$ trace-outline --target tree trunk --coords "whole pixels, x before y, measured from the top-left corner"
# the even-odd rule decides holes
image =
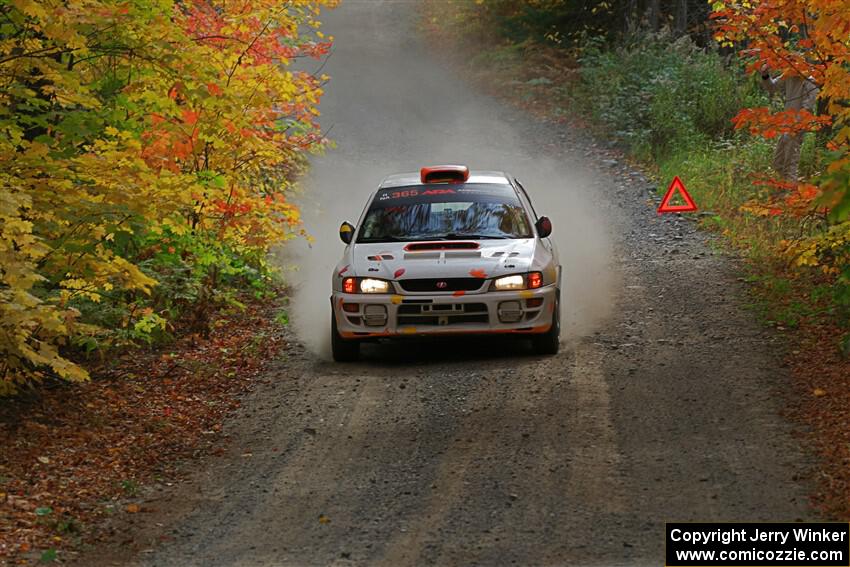
[[[625,13],[625,35],[629,35],[639,27],[639,22],[635,21],[637,20],[638,0],[628,0],[627,7]]]
[[[660,1],[661,0],[649,0],[648,13],[648,21],[649,29],[653,32],[657,32],[659,29]]]
[[[674,31],[676,36],[678,37],[685,34],[687,30],[688,18],[688,0],[676,0],[676,8],[674,22]]]

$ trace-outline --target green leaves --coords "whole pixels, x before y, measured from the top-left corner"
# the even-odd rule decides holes
[[[335,0],[299,0],[295,8],[282,10],[278,0],[258,0],[239,6],[214,0],[180,3],[170,0],[143,0],[127,3],[86,0],[57,4],[25,0],[15,0],[6,7],[0,29],[0,76],[4,84],[0,99],[0,394],[13,392],[17,386],[49,374],[72,380],[86,380],[86,371],[70,359],[69,344],[86,351],[108,345],[147,342],[166,336],[173,317],[215,306],[218,288],[241,278],[258,282],[266,274],[263,259],[270,246],[289,237],[299,221],[298,211],[285,197],[305,163],[304,154],[324,145],[316,119],[323,78],[285,68],[295,56],[322,56],[331,45],[322,39],[315,16],[320,6],[334,4]],[[277,127],[284,122],[298,126],[288,130]]]

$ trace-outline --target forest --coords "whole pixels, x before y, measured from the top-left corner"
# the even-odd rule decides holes
[[[543,537],[557,524],[538,512],[548,505],[567,522],[608,525],[611,515],[584,515],[606,507],[611,485],[633,511],[668,497],[664,483],[639,477],[654,466],[677,472],[659,458],[625,472],[617,466],[647,458],[643,436],[629,447],[635,417],[656,427],[657,454],[690,447],[677,425],[706,440],[703,466],[734,479],[723,486],[703,470],[687,469],[680,511],[692,512],[709,499],[717,516],[737,485],[756,486],[740,502],[787,503],[786,484],[812,481],[814,507],[823,518],[850,518],[850,387],[850,4],[845,0],[435,0],[370,4],[371,0],[343,0],[337,29],[348,33],[348,46],[339,46],[320,24],[339,0],[0,0],[0,459],[0,562],[63,562],[102,538],[114,518],[154,516],[143,495],[154,485],[165,494],[192,466],[202,470],[213,456],[237,465],[219,478],[236,496],[224,522],[247,518],[259,507],[275,518],[301,514],[289,525],[257,522],[256,539],[274,548],[288,536],[305,538],[295,548],[311,553],[318,541],[340,562],[351,557],[328,533],[344,529],[351,548],[390,532],[428,550],[441,538],[469,543],[465,513],[501,521],[515,511]],[[571,351],[544,361],[487,345],[485,355],[452,342],[442,351],[373,365],[368,358],[354,373],[306,350],[289,321],[290,294],[271,257],[297,239],[313,242],[296,202],[313,157],[334,149],[331,133],[319,123],[321,99],[334,80],[323,71],[338,48],[339,97],[337,134],[368,141],[345,125],[396,119],[393,136],[363,150],[365,166],[414,158],[392,154],[417,145],[416,127],[454,129],[422,113],[429,90],[395,82],[415,69],[439,86],[464,75],[456,87],[474,118],[517,132],[492,109],[508,101],[537,132],[576,131],[588,139],[569,150],[612,176],[638,169],[659,193],[678,175],[699,206],[699,213],[673,220],[711,233],[710,243],[683,241],[693,265],[741,284],[742,290],[687,281],[688,302],[703,303],[696,316],[659,294],[647,297],[625,322],[612,318],[579,345],[585,363]],[[819,456],[813,478],[800,479],[773,444],[781,442],[778,406],[807,431],[799,443]],[[667,312],[658,332],[691,330],[696,338],[686,347],[667,338],[639,345],[625,334],[653,317]],[[640,205],[641,231],[662,222],[635,174],[616,206]],[[757,354],[746,383],[714,371],[750,345]],[[648,267],[635,255],[620,260],[644,289],[668,259]],[[244,400],[250,439],[232,444],[228,427]],[[715,298],[736,306],[727,322],[709,328]],[[639,547],[636,538],[610,537],[618,561]],[[397,529],[420,512],[430,533]],[[376,519],[369,508],[377,502],[401,515]],[[753,449],[757,445],[775,459],[764,472]],[[523,153],[488,140],[508,162]],[[769,336],[749,332],[737,306]],[[261,405],[247,396],[260,387],[273,392]],[[367,37],[374,62],[351,47]],[[329,152],[323,167],[351,172]],[[698,371],[690,374],[689,348],[701,354]],[[615,484],[635,472],[632,495]],[[494,535],[521,533],[506,523]],[[762,487],[762,472],[781,481]],[[744,424],[731,438],[726,424]],[[685,363],[664,367],[665,356]]]
[[[287,198],[308,154],[321,150],[326,142],[315,121],[325,78],[290,69],[296,58],[324,56],[331,44],[318,28],[318,10],[332,2],[307,0],[282,3],[269,0],[239,4],[196,1],[143,0],[138,2],[4,0],[0,28],[0,178],[2,182],[0,222],[0,396],[48,379],[79,381],[88,379],[87,363],[129,348],[165,341],[179,333],[209,334],[210,314],[221,306],[239,304],[238,291],[246,289],[259,296],[269,291],[271,279],[266,257],[270,247],[299,233],[299,212]]]
[[[571,121],[579,114],[590,116],[589,127],[621,144],[633,158],[659,177],[662,190],[676,174],[682,177],[703,208],[702,227],[723,234],[751,262],[750,280],[759,295],[764,318],[774,324],[794,328],[807,324],[829,327],[830,348],[850,355],[850,77],[850,6],[842,0],[767,0],[748,2],[685,0],[574,1],[566,0],[458,0],[447,3],[432,3],[427,25],[489,48],[472,52],[468,67],[472,75],[491,68],[490,82],[501,72],[520,76],[512,82],[522,104],[549,118]]]

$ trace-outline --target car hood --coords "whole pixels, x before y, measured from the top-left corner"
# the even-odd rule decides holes
[[[536,238],[525,239],[462,241],[471,248],[443,250],[437,249],[441,244],[458,245],[457,241],[437,242],[433,249],[410,250],[411,242],[355,244],[348,247],[339,268],[347,276],[373,277],[391,280],[419,278],[477,277],[488,278],[529,271],[535,258]],[[416,242],[415,247],[429,247],[424,243]]]

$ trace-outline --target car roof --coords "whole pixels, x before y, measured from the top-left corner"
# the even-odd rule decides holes
[[[465,184],[477,183],[498,184],[510,185],[510,178],[505,172],[495,171],[482,171],[472,170]],[[378,189],[397,187],[422,185],[420,172],[411,172],[407,173],[400,173],[387,176],[380,185]]]

